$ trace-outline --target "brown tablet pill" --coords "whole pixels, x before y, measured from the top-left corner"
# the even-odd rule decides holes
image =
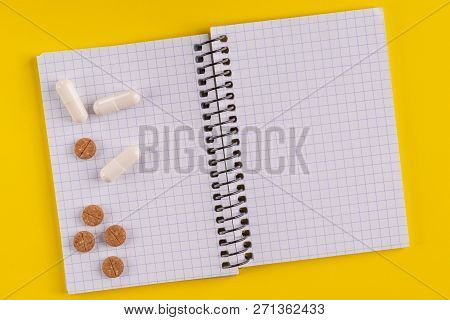
[[[82,218],[86,225],[91,226],[96,226],[100,224],[103,220],[104,216],[104,212],[101,207],[100,207],[96,205],[90,205],[86,207],[85,207],[82,213]]]
[[[126,233],[124,229],[120,226],[118,225],[114,225],[107,228],[104,233],[104,239],[107,244],[114,247],[117,247],[124,243],[124,242],[126,238]]]
[[[77,157],[81,159],[89,159],[93,157],[95,155],[96,151],[96,145],[94,141],[92,139],[88,138],[80,138],[75,144],[74,148],[74,152]]]
[[[114,278],[118,277],[123,273],[124,267],[123,261],[118,257],[114,256],[110,256],[105,259],[102,264],[102,270],[105,275],[110,278]]]
[[[91,233],[87,231],[81,231],[76,234],[73,241],[73,244],[76,250],[80,252],[86,252],[91,251],[95,244],[95,239],[92,233]]]

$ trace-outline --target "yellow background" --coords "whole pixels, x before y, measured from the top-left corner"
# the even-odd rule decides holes
[[[245,298],[262,299],[341,299],[442,298],[429,287],[450,298],[450,139],[450,49],[450,5],[424,21],[388,45],[389,51],[411,246],[406,249],[387,251],[381,253],[401,269],[374,253],[370,253],[263,266],[242,270],[239,276],[145,286],[69,296],[66,292],[62,262],[54,265],[62,257],[46,133],[35,57],[45,51],[67,50],[65,46],[28,21],[32,21],[73,48],[94,47],[207,33],[210,26],[380,6],[384,8],[388,40],[396,36],[443,4],[445,0],[411,1],[283,1],[186,0],[177,2],[76,0],[72,1],[0,1],[0,90],[1,183],[0,298],[22,287],[9,298],[88,299],[211,299]],[[27,18],[19,16],[1,3],[5,2]]]

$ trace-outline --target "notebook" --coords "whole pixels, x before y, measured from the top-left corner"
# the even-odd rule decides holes
[[[377,8],[295,18],[213,27],[210,34],[98,48],[45,53],[37,57],[63,251],[66,286],[69,293],[75,293],[175,281],[237,275],[242,267],[406,247],[408,240],[383,13]],[[89,113],[89,120],[82,124],[74,124],[55,91],[55,83],[61,79],[72,79]],[[99,170],[124,148],[131,145],[139,145],[141,153],[139,162],[116,181],[108,184],[99,179]],[[97,116],[92,110],[93,102],[102,97],[131,88],[142,95],[141,102],[135,107],[105,116]],[[80,137],[91,137],[97,144],[97,153],[93,159],[82,161],[73,156],[73,145]],[[98,204],[105,210],[105,219],[98,227],[87,227],[81,219],[81,212],[87,204]],[[120,247],[110,247],[102,239],[102,232],[111,224],[120,224],[127,232],[126,242]],[[111,279],[102,274],[101,263],[107,256],[119,256],[126,266],[121,277]],[[73,249],[73,236],[84,229],[96,235],[95,249],[82,254]]]

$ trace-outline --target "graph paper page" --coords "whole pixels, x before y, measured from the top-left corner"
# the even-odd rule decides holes
[[[214,61],[229,58],[235,99],[240,137],[254,259],[253,264],[264,264],[403,247],[408,246],[408,239],[386,42],[383,9],[368,9],[296,18],[217,27],[211,29],[212,38],[226,34],[229,42],[212,44],[215,50],[224,45],[229,46],[229,52],[214,54]]]
[[[219,256],[217,232],[213,216],[212,191],[207,173],[199,164],[207,161],[201,158],[207,153],[201,146],[202,120],[195,68],[193,45],[210,38],[206,35],[83,50],[48,53],[38,56],[38,62],[62,242],[67,288],[70,293],[74,293],[155,283],[220,276],[237,273],[235,270],[222,270]],[[106,163],[130,145],[141,145],[141,162],[111,184],[100,181],[99,172]],[[74,124],[54,89],[59,79],[72,79],[89,113],[89,119],[83,124]],[[141,102],[135,107],[105,116],[96,116],[91,108],[96,99],[129,89],[135,89],[142,97]],[[73,153],[74,142],[81,137],[93,138],[97,146],[96,156],[89,160],[78,160]],[[111,224],[121,224],[127,232],[126,242],[118,248],[109,247],[103,240],[102,233]],[[98,204],[106,211],[103,223],[96,227],[86,227],[81,218],[82,209],[89,204]],[[101,263],[107,256],[118,256],[124,261],[125,271],[119,278],[109,279],[101,272]],[[87,253],[78,253],[72,246],[73,236],[81,230],[91,231],[97,239],[94,249]]]

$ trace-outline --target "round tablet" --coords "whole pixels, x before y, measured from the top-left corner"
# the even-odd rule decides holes
[[[87,231],[82,231],[80,232],[79,232],[75,235],[73,240],[73,244],[76,250],[83,253],[92,250],[95,244],[95,239],[92,233],[91,233]]]
[[[85,224],[89,226],[96,226],[100,224],[103,220],[104,216],[104,212],[102,208],[96,205],[89,205],[83,209],[82,216],[82,218]]]
[[[123,273],[124,267],[123,261],[118,257],[114,256],[110,256],[105,259],[102,264],[102,270],[105,275],[110,278],[114,278],[118,277]]]
[[[126,233],[124,229],[120,226],[118,225],[114,225],[107,228],[104,233],[104,239],[107,244],[114,247],[117,247],[123,244],[126,238]]]
[[[75,144],[74,148],[74,152],[77,157],[81,159],[89,159],[93,157],[95,155],[96,151],[96,145],[95,143],[92,139],[88,138],[80,138]]]

